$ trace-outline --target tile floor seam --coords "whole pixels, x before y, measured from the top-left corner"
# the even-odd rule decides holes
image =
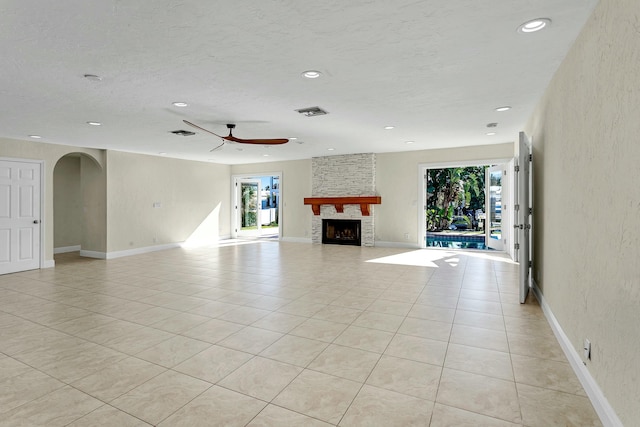
[[[530,319],[539,319],[540,317],[535,306],[525,306],[526,310],[519,310],[520,307],[510,301],[515,301],[517,294],[508,292],[501,292],[507,288],[505,284],[512,280],[507,274],[501,274],[498,271],[496,261],[490,261],[488,265],[496,279],[491,282],[493,285],[481,285],[480,283],[475,283],[475,278],[478,277],[478,280],[485,280],[476,274],[482,270],[475,267],[482,264],[474,262],[472,265],[472,259],[464,255],[456,255],[456,257],[462,259],[458,261],[458,267],[445,263],[445,268],[463,268],[463,274],[433,274],[439,272],[438,270],[424,270],[429,272],[428,277],[425,278],[427,285],[422,285],[420,293],[414,300],[409,293],[402,293],[394,294],[393,292],[403,292],[410,289],[415,289],[416,279],[407,280],[412,286],[404,288],[399,285],[404,282],[397,277],[414,270],[405,266],[391,269],[388,266],[376,266],[374,270],[368,269],[369,272],[366,275],[372,277],[380,276],[377,271],[386,271],[384,275],[388,281],[385,286],[376,285],[362,294],[359,289],[366,289],[353,285],[351,281],[355,274],[347,274],[347,278],[343,284],[343,290],[335,289],[336,293],[340,295],[323,305],[325,307],[341,307],[339,300],[350,292],[360,293],[362,302],[358,308],[359,314],[350,320],[350,323],[335,322],[332,317],[314,317],[319,311],[316,311],[303,317],[306,319],[304,322],[311,319],[345,325],[341,332],[332,337],[330,341],[315,341],[325,346],[305,364],[300,372],[280,390],[272,400],[273,402],[293,381],[305,372],[318,372],[324,375],[335,376],[336,378],[346,379],[342,374],[327,374],[309,367],[315,361],[319,360],[322,354],[332,347],[357,349],[359,351],[365,351],[367,354],[376,354],[376,361],[362,381],[355,381],[360,385],[338,422],[342,421],[364,388],[368,381],[379,366],[389,348],[396,338],[402,336],[420,338],[425,335],[420,332],[421,327],[438,329],[437,323],[449,324],[451,327],[448,332],[448,339],[445,344],[442,365],[431,365],[440,369],[434,402],[436,402],[442,389],[442,380],[445,367],[451,349],[453,331],[456,324],[460,328],[470,327],[471,325],[465,325],[464,323],[456,323],[456,315],[459,313],[482,313],[477,315],[465,314],[466,319],[478,319],[486,318],[490,325],[494,318],[492,316],[499,315],[491,310],[498,307],[492,307],[493,304],[499,304],[506,341],[506,352],[508,352],[511,365],[511,374],[513,375],[513,382],[515,385],[521,419],[524,424],[522,405],[520,404],[521,398],[518,384],[528,387],[527,390],[531,389],[561,393],[567,396],[577,398],[582,401],[588,401],[587,397],[566,390],[558,390],[552,386],[541,386],[528,383],[526,380],[516,381],[515,369],[516,369],[513,359],[518,353],[524,353],[524,347],[517,350],[518,353],[513,353],[511,339],[509,337],[512,332],[516,333],[517,339],[531,335],[529,331],[523,331],[511,327],[507,328],[507,319],[514,319],[514,321],[509,321],[510,324],[517,325]],[[199,341],[211,345],[218,345],[220,348],[227,348],[219,343],[227,338],[218,339],[215,343],[193,338],[187,336],[183,332],[170,332],[161,328],[163,320],[147,324],[145,322],[144,315],[135,320],[127,320],[128,318],[135,318],[130,315],[119,314],[117,317],[112,317],[111,314],[115,313],[110,308],[101,308],[98,304],[91,304],[91,310],[88,310],[82,305],[82,297],[78,297],[78,304],[75,305],[66,304],[65,290],[82,290],[82,283],[107,281],[106,277],[115,277],[105,272],[113,271],[119,267],[127,267],[121,270],[141,273],[138,277],[145,277],[145,274],[141,272],[148,271],[149,273],[146,276],[151,278],[156,277],[154,280],[141,279],[146,283],[160,283],[164,273],[172,270],[173,266],[179,266],[180,263],[168,253],[164,254],[154,254],[134,259],[123,260],[124,263],[115,260],[108,264],[106,261],[85,261],[77,268],[70,264],[64,264],[58,266],[63,267],[59,271],[64,271],[65,274],[54,275],[49,271],[39,271],[26,274],[14,282],[6,278],[6,283],[2,283],[4,278],[0,278],[0,289],[6,289],[10,295],[21,295],[32,309],[35,308],[34,301],[41,300],[52,309],[55,308],[58,303],[60,307],[66,306],[85,310],[88,315],[75,317],[75,314],[71,312],[68,319],[70,320],[50,320],[45,318],[43,320],[35,321],[31,319],[39,318],[34,314],[20,312],[24,317],[0,309],[0,313],[5,313],[7,319],[19,319],[20,322],[28,322],[23,324],[33,325],[33,327],[42,328],[42,331],[51,331],[102,347],[105,346],[86,339],[73,333],[65,332],[65,330],[74,330],[69,328],[73,324],[56,329],[56,326],[75,319],[85,318],[89,323],[80,321],[79,324],[90,323],[92,315],[110,317],[114,320],[131,323],[141,328],[147,328],[171,334],[143,350],[140,350],[132,356],[117,350],[118,353],[121,353],[126,357],[132,357],[137,360],[142,360],[135,356],[163,343],[167,342],[179,336],[189,340]],[[215,273],[216,270],[212,269],[201,270],[202,276],[198,277],[190,273],[192,267],[197,265],[219,264],[224,257],[206,261],[204,251],[191,262],[174,271],[179,272],[168,276],[168,280],[176,282],[175,285],[188,287],[184,292],[171,292],[168,286],[156,285],[158,291],[152,295],[175,293],[178,297],[185,297],[184,301],[191,301],[189,298],[201,291],[193,292],[201,286],[203,286],[202,290],[218,288],[217,286],[205,286],[209,279],[207,277],[225,277],[229,280],[226,288],[234,292],[245,292],[260,296],[260,293],[254,293],[247,290],[256,287],[259,281],[247,282],[241,286],[241,282],[245,279],[235,272],[242,272],[241,264],[234,263],[227,267],[218,268],[217,270],[224,273]],[[403,304],[407,304],[408,310],[404,314],[397,328],[389,333],[389,337],[381,353],[368,348],[351,347],[351,344],[340,344],[337,341],[349,328],[357,328],[352,331],[356,337],[364,337],[357,334],[368,331],[383,332],[375,327],[356,325],[357,320],[365,311],[384,314],[386,310],[383,306],[388,303],[395,308],[390,310],[392,314],[396,307],[399,311]],[[250,325],[253,328],[282,334],[282,336],[273,343],[277,342],[284,337],[297,337],[290,333],[296,326],[283,333],[258,326],[254,326],[259,320],[275,313],[282,313],[279,310],[282,306],[278,305],[277,300],[264,299],[263,307],[253,307],[247,304],[252,304],[255,299],[240,305],[240,307],[260,309],[268,313],[256,320],[247,323],[236,323],[241,329],[234,333],[237,333],[248,329]],[[110,302],[112,298],[119,298],[120,301],[137,302],[145,296],[137,299],[130,297],[127,294],[118,295],[118,285],[113,283],[124,283],[126,286],[130,286],[131,280],[125,279],[126,274],[120,273],[110,284],[106,283],[105,286],[112,286],[113,291],[108,290],[102,294],[94,289],[87,294],[96,296],[86,298],[98,300],[103,297]],[[154,312],[153,309],[157,307],[175,310],[179,313],[164,320],[176,317],[177,322],[180,315],[191,315],[198,316],[192,313],[195,308],[207,304],[208,302],[189,308],[193,303],[189,302],[177,309],[168,307],[164,305],[147,304],[149,306],[140,310],[139,314],[149,310],[148,316],[162,316],[161,312]],[[251,396],[225,387],[218,384],[234,373],[250,360],[256,359],[259,356],[282,363],[289,363],[270,358],[269,356],[251,354],[251,358],[235,368],[213,383],[206,381],[209,385],[205,391],[202,391],[198,396],[215,386],[220,387],[226,390],[231,390],[244,396]],[[299,301],[303,305],[304,297],[309,295],[314,291],[312,286],[307,286],[288,288],[298,296],[288,302]],[[283,276],[291,279],[287,279],[287,283],[294,283],[304,278],[303,269],[296,268]],[[36,284],[25,289],[25,292],[17,292],[10,288],[17,288],[20,281],[25,282],[37,280],[46,286],[40,289]],[[427,318],[415,317],[412,314],[417,314],[411,310],[422,308],[417,306],[426,306],[434,309],[432,314],[427,315]],[[330,257],[341,263],[338,265],[346,265],[341,258],[343,258],[332,250],[334,248],[322,248],[322,253],[330,254]],[[332,292],[334,291],[329,287],[330,280],[317,282],[316,288],[318,292]],[[549,353],[553,358],[533,357],[538,360],[567,364],[565,359],[555,360],[559,358],[554,353]],[[162,264],[166,260],[171,260],[171,267],[159,269],[157,274],[145,269],[153,268]],[[470,297],[485,297],[489,300],[478,299],[477,303],[468,303],[464,306],[460,304],[463,298]],[[440,316],[449,316],[443,307],[453,307],[446,310],[452,310],[452,317],[450,322],[442,322],[440,319],[445,318]],[[357,256],[349,261],[352,263],[362,263],[369,255]],[[274,274],[263,281],[273,287],[278,276]],[[180,372],[173,369],[168,369],[156,363],[150,362],[154,366],[166,369],[155,376],[162,375],[162,373],[167,371]],[[431,423],[435,414],[434,410],[436,405],[442,405],[441,403],[433,403],[430,419],[425,421]],[[60,288],[62,293],[57,296],[52,296],[48,292],[55,292],[55,288],[60,286],[64,287],[64,289]],[[533,333],[540,342],[548,342],[549,336],[537,335]],[[144,292],[136,294],[137,290],[123,286],[122,291],[131,290],[131,295],[142,295]],[[74,286],[65,286],[59,284],[64,282],[65,279],[74,280]],[[496,331],[496,329],[487,329],[484,323],[478,322],[475,326],[488,331]],[[401,331],[404,326],[411,324],[408,319],[414,319],[413,330],[411,328]],[[253,416],[254,419],[270,405],[279,406],[267,401],[267,403],[259,413]],[[376,301],[379,301],[379,306],[374,309],[380,310],[376,312],[368,310]],[[500,381],[512,382],[503,378],[485,374],[488,378],[493,378]],[[57,380],[58,379],[29,365],[29,368],[34,370]],[[434,295],[435,305],[429,305],[429,295]],[[197,376],[179,373],[200,381],[203,380]],[[313,269],[320,267],[325,263],[316,263],[310,267]],[[416,363],[425,363],[425,362],[417,362],[412,358],[398,358]],[[451,296],[455,294],[455,305],[450,305]],[[150,289],[150,286],[134,286],[137,289]],[[63,381],[60,382],[76,390],[80,390]],[[393,391],[401,395],[412,396],[401,391]],[[310,248],[313,253],[319,253],[318,248]],[[368,387],[379,388],[382,390],[387,390],[375,385],[368,385]],[[377,252],[378,253],[395,253],[391,250]],[[303,416],[310,416],[302,412],[292,411]],[[492,286],[497,287],[497,293],[489,289]],[[201,316],[209,318],[204,323],[218,317]],[[376,294],[374,298],[368,298],[363,296]],[[180,408],[188,404],[198,397],[194,397]],[[7,355],[11,360],[20,361],[14,357]],[[266,292],[261,295],[270,296],[272,292]],[[112,408],[116,407],[107,403],[102,403]],[[551,342],[551,349],[558,341]],[[498,297],[498,303],[490,300]],[[457,368],[445,368],[456,372]],[[192,357],[203,352],[205,349],[189,357]],[[90,394],[80,391],[83,395],[92,396]],[[167,417],[173,416],[180,407]],[[467,344],[458,344],[462,346],[473,347]],[[214,280],[216,284],[222,283],[217,279]],[[496,294],[482,294],[488,291]],[[194,317],[194,323],[201,319]],[[459,371],[473,374],[473,371]],[[417,335],[406,334],[414,331]],[[470,412],[485,416],[487,416],[473,411]],[[300,248],[296,247],[292,252],[297,251]],[[434,334],[427,331],[427,336]],[[150,379],[136,386],[147,383]],[[139,306],[133,305],[135,311]],[[503,271],[509,271],[509,268],[504,268]],[[415,276],[415,274],[407,274],[407,276]],[[468,309],[477,307],[479,310]],[[89,276],[96,278],[92,281]],[[97,270],[90,265],[97,266]],[[367,268],[364,267],[361,269],[367,271]],[[252,280],[252,277],[247,277],[248,280]],[[282,298],[275,294],[272,296]],[[281,285],[275,285],[283,289]],[[110,366],[118,361],[110,363]],[[410,299],[412,302],[405,302]],[[440,270],[440,272],[445,272],[445,270]],[[420,320],[425,320],[424,324]],[[157,336],[163,338],[161,334]],[[435,316],[439,316],[438,318],[434,319]],[[286,408],[287,411],[291,411],[290,409]],[[338,309],[335,312],[340,313]],[[471,323],[467,320],[465,323]],[[100,326],[100,323],[94,323]],[[455,270],[448,270],[448,271],[455,271]]]

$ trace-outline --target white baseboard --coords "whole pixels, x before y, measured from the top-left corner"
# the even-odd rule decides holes
[[[44,260],[41,264],[41,268],[51,268],[55,267],[55,261],[53,260]]]
[[[70,246],[54,248],[54,254],[66,253],[73,252],[77,252],[81,250],[81,246],[79,245],[73,245],[75,246]]]
[[[381,241],[377,241],[377,239],[374,243],[374,246],[377,247],[400,248],[419,249],[420,247],[419,245],[415,243],[405,242],[397,242]]]
[[[532,290],[540,304],[545,315],[569,362],[586,392],[594,408],[605,427],[623,427],[623,425],[596,382],[584,364],[580,356],[564,332],[547,303],[535,280],[533,280]]]
[[[86,257],[100,259],[107,259],[107,254],[104,252],[93,251],[83,250],[81,248],[80,252],[80,256],[82,257]]]
[[[117,258],[124,257],[158,251],[177,248],[181,247],[182,242],[178,243],[173,243],[158,245],[144,247],[126,250],[111,252],[106,253],[106,259],[113,259]]]

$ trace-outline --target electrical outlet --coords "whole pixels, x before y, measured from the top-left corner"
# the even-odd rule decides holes
[[[585,360],[591,360],[591,344],[590,340],[586,339],[585,338],[583,347],[584,355]]]

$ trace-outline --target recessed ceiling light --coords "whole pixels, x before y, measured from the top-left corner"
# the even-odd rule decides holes
[[[321,76],[321,74],[319,71],[313,70],[307,70],[302,73],[302,76],[306,78],[313,79],[317,78]]]
[[[551,24],[551,20],[547,18],[536,18],[538,19],[531,20],[524,23],[518,27],[518,32],[523,33],[530,33],[539,31]]]
[[[159,152],[158,154],[162,156],[168,155],[167,154],[167,152]]]
[[[326,150],[330,151],[334,151],[336,149],[332,148],[329,148]]]
[[[88,80],[96,82],[102,81],[102,77],[96,75],[90,74],[84,74],[84,76],[82,76]]]
[[[40,139],[43,137],[39,135],[29,135],[30,138],[36,139]]]
[[[263,157],[268,157],[271,155],[267,154],[263,154]]]
[[[509,106],[501,106],[503,107],[499,107],[495,109],[495,111],[500,112],[502,112],[510,110],[512,108]]]
[[[412,144],[416,141],[405,141],[406,144]]]
[[[297,140],[299,138],[295,137],[291,137],[287,139],[293,140]]]
[[[99,126],[103,125],[99,122],[91,121],[89,121],[87,122],[86,123],[93,126]]]
[[[174,102],[171,104],[177,107],[187,107],[188,105],[187,103],[183,102]]]
[[[393,126],[385,126],[384,129],[386,130],[390,130],[396,128]]]
[[[487,136],[491,136],[496,135],[496,132],[490,132],[486,133]]]

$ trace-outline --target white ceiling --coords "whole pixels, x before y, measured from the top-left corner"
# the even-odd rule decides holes
[[[389,152],[510,142],[515,139],[596,4],[597,0],[347,0],[270,0],[250,1],[228,0],[63,0],[59,1],[3,0],[0,4],[0,136],[32,141],[28,135],[42,135],[40,142],[135,152],[230,164],[286,160],[360,152]],[[237,123],[236,138],[298,137],[297,141],[272,147],[226,144],[222,149],[209,153],[221,140],[201,132],[189,137],[175,136],[168,131],[190,128],[181,121],[187,119],[220,134],[227,134],[225,123]],[[515,31],[521,23],[539,17],[549,17],[553,24],[541,32],[524,35]],[[294,110],[316,105],[328,111],[329,115],[307,118]],[[310,69],[322,71],[322,77],[312,80],[301,78],[301,72]],[[490,122],[498,122],[495,136],[486,136]],[[102,82],[85,80],[84,74],[100,75]],[[172,106],[175,100],[190,104],[185,109]],[[500,114],[494,108],[506,105],[514,107]],[[88,126],[86,121],[99,121],[103,126]]]

